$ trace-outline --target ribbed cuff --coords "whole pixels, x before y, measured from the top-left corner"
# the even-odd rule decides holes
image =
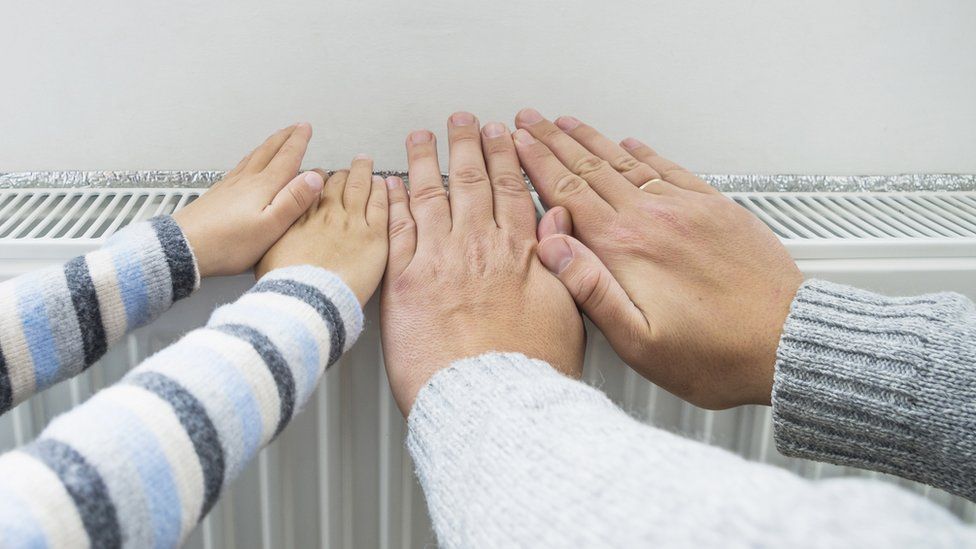
[[[199,287],[201,279],[196,258],[181,228],[171,216],[165,215],[151,218],[145,222],[128,226],[106,239],[105,248],[125,247],[133,249],[131,253],[151,255],[161,254],[160,264],[164,265],[171,291],[170,299],[166,306],[188,296]]]
[[[973,389],[976,385],[973,360],[972,304],[956,294],[937,294],[908,298],[894,298],[814,279],[802,285],[791,307],[778,350],[772,398],[774,434],[778,449],[784,454],[886,472],[930,483],[972,499],[976,460],[972,460],[973,443],[961,450],[972,439]]]

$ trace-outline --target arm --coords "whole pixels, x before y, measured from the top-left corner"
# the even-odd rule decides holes
[[[241,273],[252,267],[318,196],[324,180],[316,172],[296,175],[312,132],[307,123],[279,130],[253,151],[202,196],[170,217],[160,217],[128,227],[108,239],[103,249],[75,258],[62,266],[24,275],[0,284],[0,302],[6,306],[0,312],[0,415],[38,391],[78,374],[101,357],[110,345],[119,340],[127,331],[149,323],[177,300],[191,294],[203,277]]]
[[[371,179],[372,161],[358,158],[348,172],[336,172],[322,190],[322,178],[317,176],[317,190],[299,179],[302,188],[318,197],[260,259],[255,269],[261,280],[234,304],[217,308],[206,325],[143,362],[117,384],[97,393],[89,401],[52,421],[35,442],[0,456],[0,546],[170,547],[179,545],[213,506],[221,490],[239,474],[260,449],[281,432],[313,392],[324,370],[355,342],[362,328],[361,304],[369,299],[382,275],[387,252],[386,234],[387,198],[382,178]]]
[[[976,421],[976,322],[971,302],[946,294],[913,298],[890,298],[820,281],[805,282],[784,246],[760,220],[691,173],[631,137],[618,145],[578,120],[564,116],[552,123],[530,110],[519,112],[517,124],[538,139],[517,148],[524,166],[544,201],[554,206],[540,222],[539,256],[559,277],[624,361],[649,380],[700,407],[723,408],[749,403],[773,405],[776,442],[783,453],[885,471],[928,483],[972,499],[976,496],[976,443],[972,435]],[[561,170],[545,169],[556,158]],[[602,209],[605,218],[593,222]]]
[[[4,413],[33,394],[83,371],[105,353],[106,349],[130,330],[146,324],[198,287],[200,278],[194,257],[182,232],[171,217],[164,216],[130,226],[112,236],[101,249],[75,258],[63,265],[25,274],[0,284],[0,298],[7,306],[0,311],[0,413]]]
[[[559,374],[547,364],[515,354],[488,354],[460,361],[436,374],[420,392],[409,417],[408,445],[424,489],[439,542],[446,547],[549,546],[846,546],[904,546],[955,547],[976,543],[975,533],[936,505],[886,483],[862,479],[837,479],[812,483],[775,467],[748,462],[723,450],[641,424],[622,412],[597,390]]]
[[[976,418],[976,312],[971,301],[957,294],[936,294],[910,298],[894,298],[814,279],[805,283],[795,297],[779,346],[772,396],[775,440],[783,454],[891,473],[935,486],[976,501],[976,439],[973,435]]]
[[[29,546],[33,543],[137,547],[178,545],[214,504],[220,491],[240,473],[246,464],[283,429],[311,395],[322,372],[356,341],[362,327],[362,313],[355,295],[336,275],[308,265],[274,270],[235,303],[217,309],[206,326],[189,333],[177,343],[152,356],[115,385],[100,392],[79,407],[55,419],[32,444],[0,456],[0,538],[5,546]]]

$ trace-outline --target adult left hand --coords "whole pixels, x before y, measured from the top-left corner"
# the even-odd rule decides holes
[[[540,223],[540,257],[567,287],[583,310],[600,328],[618,354],[640,374],[678,396],[705,408],[722,408],[749,403],[769,403],[780,334],[802,276],[783,245],[756,217],[691,173],[634,139],[617,144],[573,117],[562,117],[554,124],[528,108],[518,114],[515,140],[520,161],[543,200],[554,207]]]

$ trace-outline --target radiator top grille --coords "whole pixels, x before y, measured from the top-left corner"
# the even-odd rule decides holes
[[[733,192],[725,194],[758,217],[782,239],[798,259],[832,257],[837,246],[844,247],[844,257],[976,257],[976,191],[917,191],[913,192]],[[0,189],[0,243],[50,243],[96,245],[104,238],[127,225],[156,215],[173,213],[199,197],[206,188],[104,188],[82,189],[54,188]],[[542,212],[538,197],[534,196],[537,208]]]
[[[732,199],[759,217],[781,238],[807,240],[811,239],[970,238],[976,237],[976,193],[960,192],[866,193],[772,193],[730,194]]]

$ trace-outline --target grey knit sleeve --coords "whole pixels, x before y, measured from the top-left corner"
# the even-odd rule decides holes
[[[810,280],[801,287],[792,305],[779,346],[772,398],[775,441],[782,454],[881,471],[930,484],[976,501],[976,308],[962,295],[945,293],[908,298],[893,298],[824,281]]]
[[[520,547],[976,547],[976,532],[935,504],[888,483],[876,480],[844,478],[811,482],[780,468],[747,461],[729,452],[637,422],[613,404],[600,391],[558,373],[546,363],[515,354],[488,354],[459,361],[434,375],[418,396],[409,417],[408,446],[424,491],[439,545],[446,548]]]

